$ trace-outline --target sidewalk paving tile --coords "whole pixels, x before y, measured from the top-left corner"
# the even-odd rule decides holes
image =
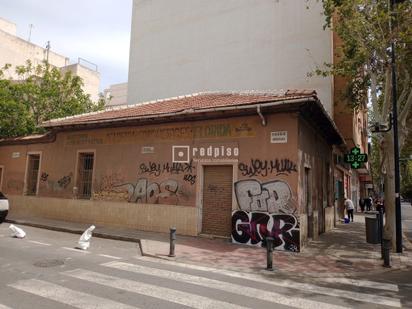
[[[380,244],[366,244],[364,214],[355,214],[355,222],[347,224],[337,224],[335,229],[327,233],[322,234],[317,241],[312,241],[299,253],[275,251],[273,259],[274,267],[279,273],[317,277],[346,276],[352,276],[389,271],[382,267],[383,262],[380,258]],[[94,236],[139,242],[145,255],[161,258],[174,260],[178,262],[201,265],[247,272],[255,272],[263,269],[266,265],[266,252],[265,248],[234,244],[226,239],[211,239],[199,237],[182,236],[178,235],[176,243],[176,258],[168,258],[169,248],[169,234],[148,232],[131,229],[108,227],[96,225]],[[9,222],[53,229],[67,232],[82,233],[90,224],[73,223],[39,218],[27,218],[11,216]],[[391,254],[392,270],[412,267],[412,253],[409,249],[402,254]]]

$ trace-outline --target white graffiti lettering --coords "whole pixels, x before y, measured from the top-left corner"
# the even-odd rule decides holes
[[[276,180],[264,183],[257,180],[242,180],[235,183],[235,192],[238,204],[240,209],[246,211],[262,211],[272,213],[277,213],[281,212],[286,213],[290,213],[290,207],[289,203],[292,197],[292,193],[289,185],[285,182],[280,180]]]

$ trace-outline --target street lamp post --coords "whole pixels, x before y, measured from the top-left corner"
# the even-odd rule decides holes
[[[396,66],[395,43],[393,37],[391,40],[391,55],[392,99],[392,106],[393,128],[394,152],[394,161],[395,165],[394,169],[395,175],[395,213],[396,225],[395,223],[396,231],[396,253],[402,253],[402,230],[401,213],[400,190],[400,178],[399,155],[399,149],[398,126],[398,119],[397,96]],[[392,27],[394,19],[394,6],[396,3],[400,3],[405,0],[390,0],[390,30],[392,33]]]

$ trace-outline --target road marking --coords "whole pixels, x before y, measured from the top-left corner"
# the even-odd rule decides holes
[[[66,247],[62,247],[62,249],[63,249],[76,252],[80,253],[84,253],[88,254],[91,252],[79,249]]]
[[[119,257],[110,255],[102,254],[98,254],[99,256],[113,259],[121,260],[123,258]]]
[[[319,279],[316,279],[325,282],[334,283],[338,283],[352,285],[359,287],[363,287],[390,291],[399,292],[399,290],[398,285],[394,284],[384,283],[365,280],[358,280],[346,278],[323,278]]]
[[[147,261],[153,263],[157,263],[176,266],[186,268],[208,272],[211,272],[231,277],[244,279],[257,282],[288,288],[325,295],[356,300],[356,301],[372,303],[400,308],[401,306],[400,300],[393,298],[371,294],[362,293],[324,287],[287,280],[271,280],[258,275],[243,273],[201,266],[190,264],[185,264],[177,262],[145,257],[134,257],[138,260]]]
[[[0,309],[11,309],[13,308],[0,304]]]
[[[262,300],[278,304],[304,309],[308,308],[327,309],[336,309],[349,308],[346,307],[319,302],[296,297],[286,296],[278,293],[247,287],[247,293],[245,293],[245,287],[241,285],[231,283],[182,273],[154,268],[133,264],[121,262],[109,262],[100,265],[125,271],[163,278],[196,285],[219,290]]]
[[[80,269],[75,269],[75,270],[64,272],[62,274],[90,282],[126,291],[140,294],[187,306],[198,309],[215,308],[239,309],[244,307],[222,301],[215,300],[207,297],[167,288],[120,278],[89,271]]]
[[[122,308],[127,309],[131,309],[136,307],[124,304],[107,299],[96,296],[73,290],[51,283],[35,279],[30,279],[28,280],[22,280],[9,285],[10,287],[52,300],[78,308],[83,309],[97,308],[102,309]]]
[[[28,240],[28,242],[41,245],[47,246],[51,246],[51,244],[41,242],[32,240]]]

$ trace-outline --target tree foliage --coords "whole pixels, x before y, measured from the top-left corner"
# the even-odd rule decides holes
[[[331,74],[344,77],[347,82],[345,94],[348,103],[355,109],[365,105],[369,101],[370,107],[369,117],[372,123],[378,122],[382,124],[389,123],[389,117],[392,110],[392,89],[391,76],[392,72],[391,49],[391,43],[394,42],[396,47],[396,62],[399,140],[400,149],[404,147],[405,142],[411,139],[412,123],[411,119],[412,101],[412,0],[391,0],[397,2],[392,8],[390,0],[320,0],[323,5],[325,17],[325,28],[330,27],[338,36],[341,44],[337,52],[337,61],[332,64],[326,63],[324,67],[317,69],[318,74],[327,75]],[[387,217],[385,229],[386,237],[394,237],[394,202],[395,192],[394,185],[393,134],[392,130],[386,133],[374,134],[374,147],[379,152],[372,155],[380,161],[376,165],[385,185],[385,203],[387,210]]]
[[[104,103],[102,98],[97,103],[92,102],[89,95],[84,93],[82,88],[83,84],[82,79],[74,75],[70,72],[63,73],[57,68],[45,63],[35,66],[28,60],[25,65],[14,67],[15,74],[11,74],[12,67],[7,64],[0,71],[0,137],[12,137],[42,132],[42,128],[38,126],[43,122],[51,119],[74,115],[103,109]],[[17,76],[17,79],[6,78],[8,76]]]

